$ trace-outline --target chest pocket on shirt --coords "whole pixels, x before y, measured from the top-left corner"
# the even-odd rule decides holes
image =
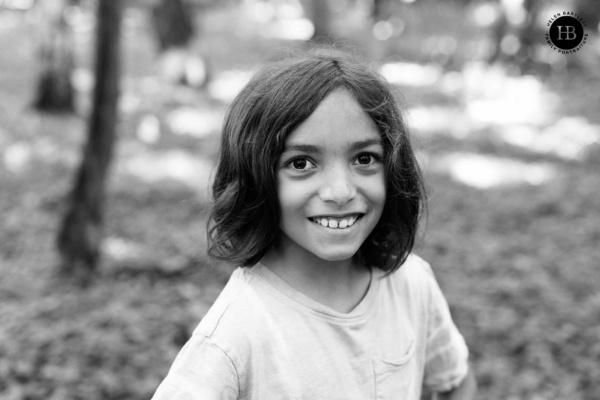
[[[401,358],[393,359],[373,358],[373,364],[375,379],[375,392],[377,400],[412,400],[413,395],[416,384],[414,381],[416,374],[414,362],[415,344],[413,339],[406,352]]]

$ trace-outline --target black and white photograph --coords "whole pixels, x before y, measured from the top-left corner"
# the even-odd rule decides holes
[[[600,2],[589,0],[0,0],[0,400],[600,400]]]

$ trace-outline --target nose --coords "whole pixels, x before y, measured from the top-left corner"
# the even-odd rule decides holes
[[[346,168],[340,167],[335,168],[331,168],[328,173],[323,175],[323,181],[319,193],[320,199],[326,202],[333,202],[339,205],[343,205],[349,202],[355,198],[357,194],[357,189],[353,179],[352,173]]]

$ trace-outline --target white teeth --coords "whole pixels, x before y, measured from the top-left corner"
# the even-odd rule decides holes
[[[319,217],[311,218],[312,221],[324,227],[327,227],[331,229],[343,229],[351,227],[355,223],[358,218],[357,216],[350,216],[343,218],[323,217]]]

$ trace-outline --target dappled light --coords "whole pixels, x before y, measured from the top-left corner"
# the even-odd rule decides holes
[[[30,145],[26,143],[22,142],[18,142],[9,145],[3,150],[4,162],[5,168],[12,173],[16,173],[20,172],[30,164],[32,157],[32,151]]]
[[[407,110],[407,114],[409,126],[420,134],[432,134],[451,135],[458,138],[465,138],[471,131],[468,117],[463,111],[463,109],[455,106],[451,107],[435,106],[412,107]]]
[[[519,125],[511,126],[501,129],[498,133],[507,143],[527,149],[533,152],[551,154],[570,160],[580,160],[585,157],[589,149],[595,146],[600,146],[600,125],[592,124],[584,117],[563,117],[553,124],[540,130],[525,126]]]
[[[203,159],[197,155],[181,150],[170,150],[158,153],[149,151],[141,152],[136,150],[134,145],[123,151],[130,151],[130,155],[117,164],[118,172],[128,174],[151,184],[158,184],[163,181],[167,181],[172,180],[186,185],[191,189],[195,190],[204,198],[206,198],[213,167],[213,163],[209,160]]]
[[[407,86],[413,86],[417,87],[424,86],[428,86],[432,85],[438,81],[442,75],[443,70],[438,66],[430,64],[428,65],[422,65],[414,63],[397,62],[395,63],[387,63],[381,66],[381,73],[390,83]]]
[[[519,123],[525,123],[533,125],[541,125],[549,122],[553,111],[557,107],[559,99],[556,95],[545,89],[539,79],[533,76],[519,76],[515,77],[509,76],[504,68],[488,67],[481,64],[473,64],[466,67],[464,73],[466,105],[466,110],[470,118],[475,121],[486,124],[507,125]]]
[[[139,140],[143,142],[148,144],[152,144],[157,143],[161,136],[161,131],[160,122],[159,118],[155,115],[151,114],[147,114],[140,118],[136,131],[136,135]]]
[[[312,36],[314,32],[314,26],[310,19],[305,16],[304,10],[300,2],[295,0],[270,2],[266,1],[245,0],[243,4],[249,18],[257,24],[257,29],[263,37],[271,39],[288,40],[288,41],[309,40]]]
[[[0,6],[15,10],[27,10],[31,8],[34,4],[36,0],[1,0],[0,2]]]
[[[28,141],[24,140],[8,143],[0,148],[0,156],[7,172],[17,175],[22,173],[34,171],[35,162],[39,163],[72,164],[76,161],[77,156],[75,151],[67,151],[59,146],[50,138],[45,137],[40,137],[33,141]]]
[[[373,36],[377,39],[382,41],[390,39],[394,34],[394,27],[390,21],[377,21],[373,26],[372,30]]]
[[[130,260],[134,260],[145,257],[147,250],[140,244],[123,238],[112,236],[108,236],[103,242],[102,251],[111,258],[116,261],[122,262]]]
[[[496,22],[500,16],[500,11],[499,7],[496,3],[488,2],[481,2],[474,7],[472,12],[472,16],[477,24],[480,26],[485,27],[489,26]]]
[[[71,80],[74,86],[78,91],[83,92],[90,92],[93,88],[94,82],[94,78],[92,72],[88,69],[80,68],[76,68],[73,72]]]
[[[558,94],[548,89],[539,78],[530,75],[520,76],[509,76],[509,70],[496,66],[490,67],[480,63],[466,65],[462,72],[448,72],[438,79],[431,79],[431,83],[439,87],[441,91],[449,95],[458,95],[464,100],[464,106],[451,105],[441,106],[415,106],[408,109],[407,116],[411,127],[421,134],[447,135],[459,139],[470,137],[481,138],[483,134],[490,138],[534,153],[551,155],[570,160],[581,160],[600,143],[600,125],[591,123],[587,118],[580,116],[560,116],[561,99]],[[411,86],[411,83],[401,83],[405,86]],[[404,77],[409,77],[411,73],[405,73]]]
[[[212,97],[227,103],[231,102],[243,87],[250,79],[252,75],[252,71],[236,70],[220,72],[208,85],[208,91]]]
[[[310,20],[306,18],[294,18],[296,19],[280,20],[273,22],[261,30],[262,35],[267,38],[280,39],[293,41],[302,40],[309,40],[312,36],[314,32],[314,27]]]
[[[528,163],[514,159],[493,156],[473,153],[450,153],[436,158],[431,163],[431,169],[442,174],[446,174],[459,183],[479,189],[489,189],[500,186],[523,185],[538,185],[546,183],[557,175],[556,167],[549,163]]]
[[[163,53],[160,62],[160,69],[163,77],[168,81],[176,82],[180,76],[185,76],[189,85],[193,87],[200,87],[206,82],[208,73],[207,67],[200,58],[190,54],[183,49],[171,49]]]
[[[167,115],[167,123],[170,129],[174,134],[181,135],[187,135],[199,138],[205,137],[219,131],[222,125],[224,116],[224,110],[218,111],[187,107],[174,110]]]

